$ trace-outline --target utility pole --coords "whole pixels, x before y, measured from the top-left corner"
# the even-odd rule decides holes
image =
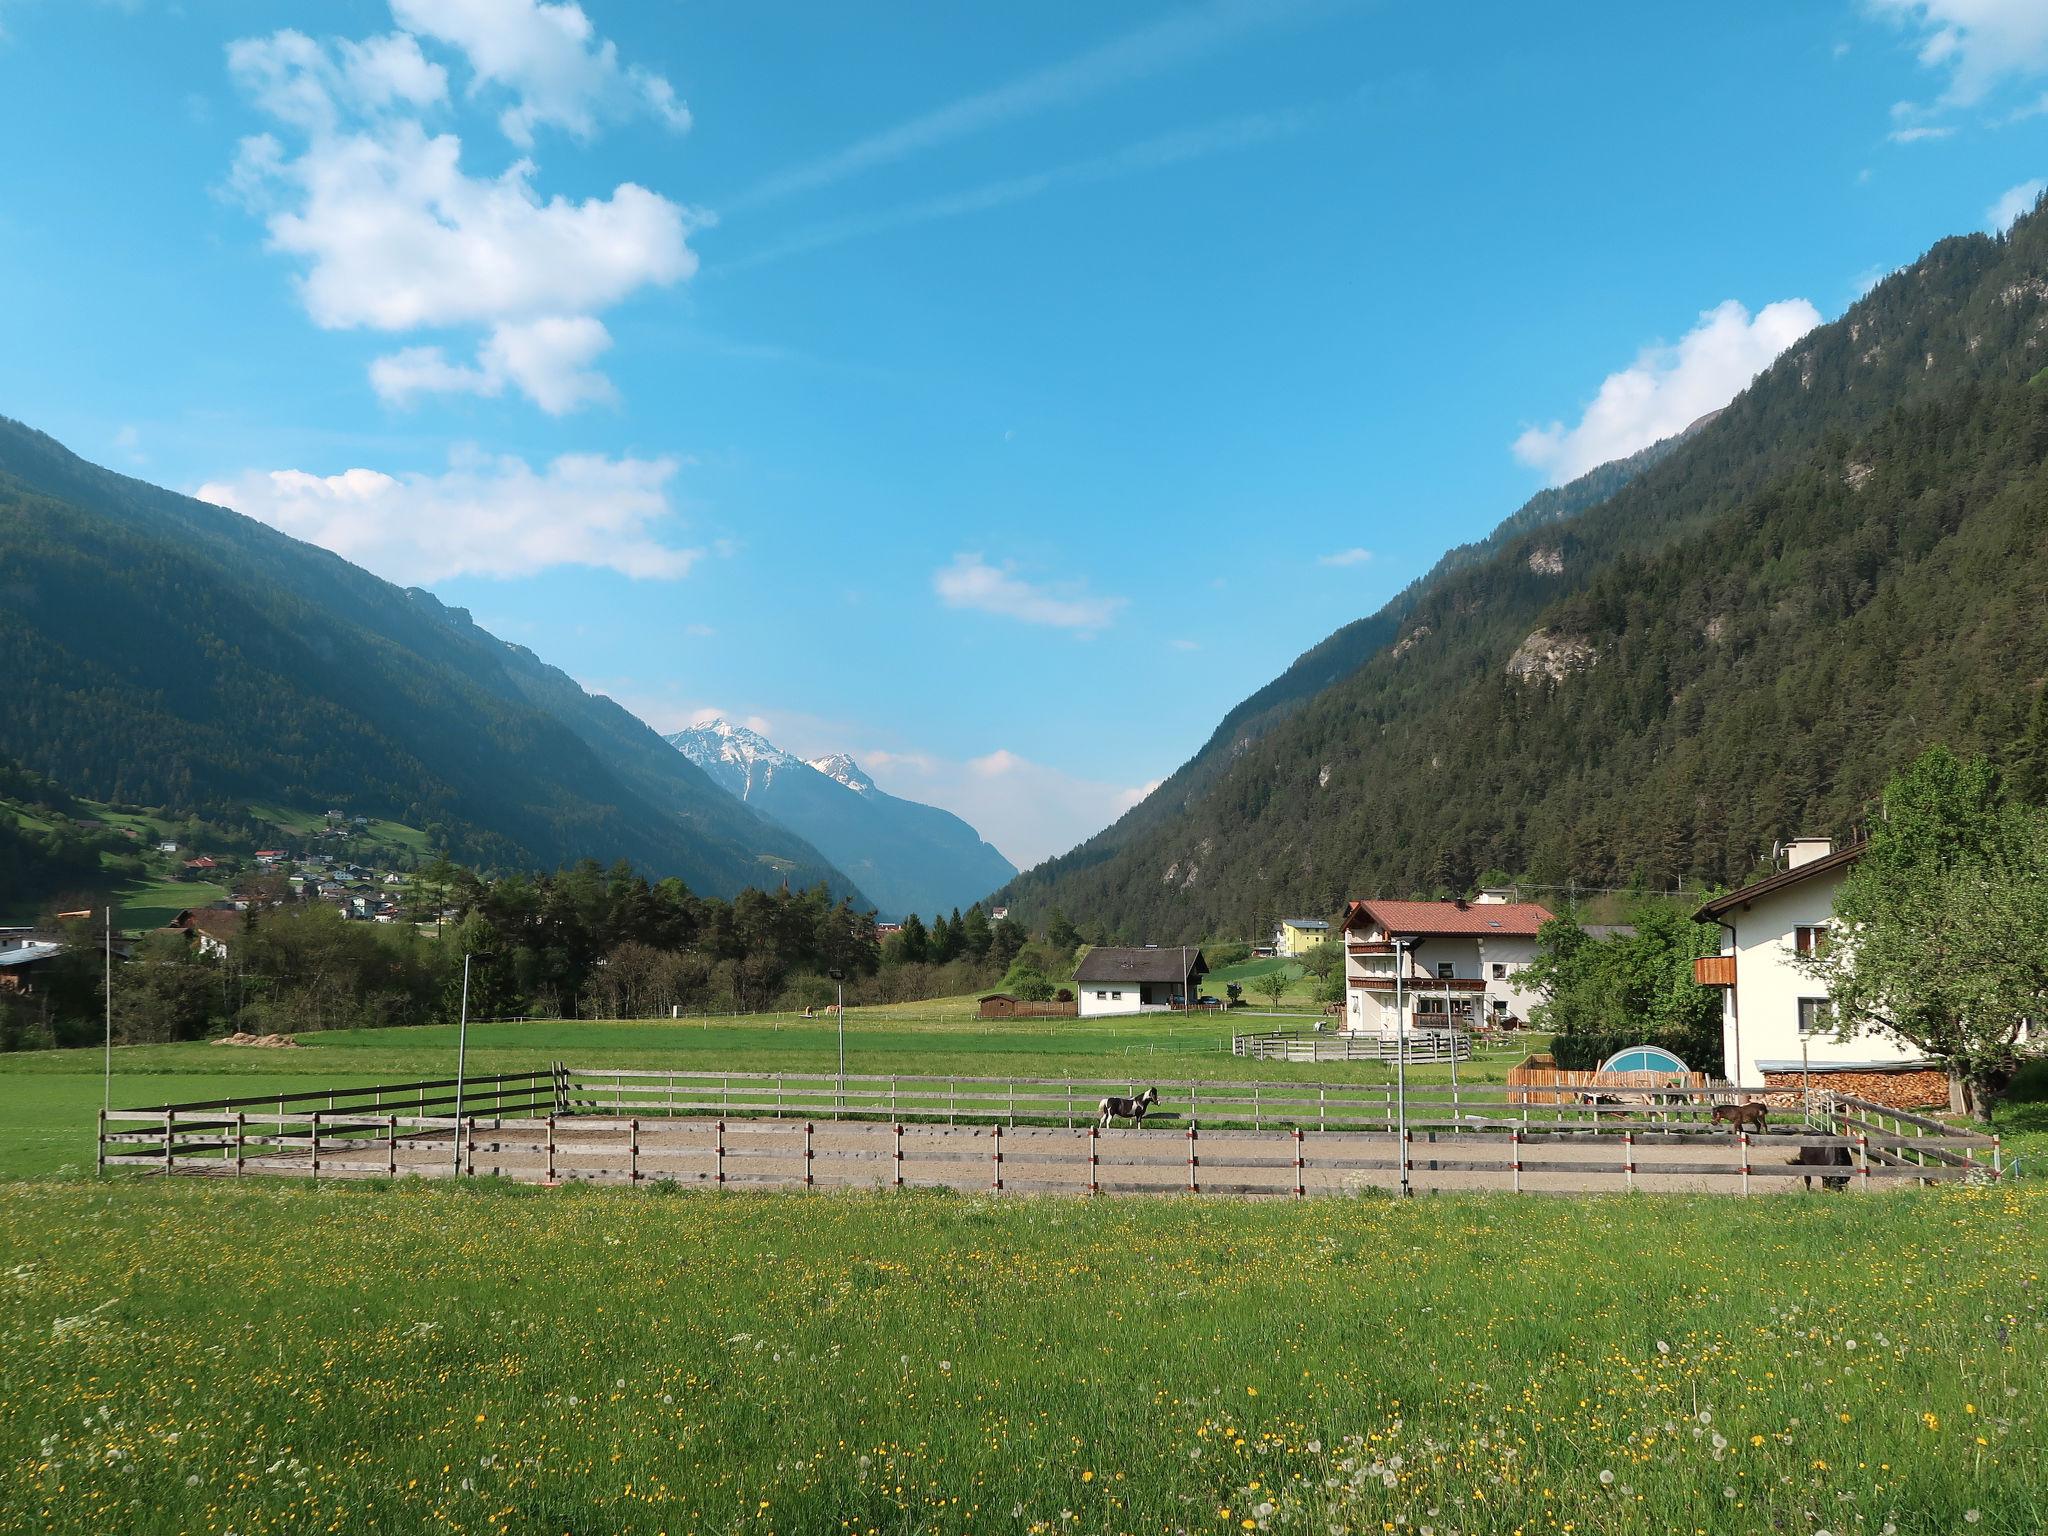
[[[105,1036],[103,1078],[103,1112],[111,1109],[112,1017],[113,982],[112,955],[113,909],[109,906],[105,911]]]
[[[1394,947],[1396,988],[1395,992],[1397,1035],[1397,1157],[1400,1169],[1400,1193],[1404,1199],[1412,1196],[1407,1151],[1408,1146],[1405,1091],[1406,1031],[1404,1000],[1405,962],[1405,940],[1390,935]]]
[[[472,955],[466,953],[464,958],[463,977],[458,1034],[458,1062],[455,1089],[455,1128],[452,1173],[459,1177],[461,1169],[461,1126],[463,1110],[463,1093],[466,1064],[466,1032]]]

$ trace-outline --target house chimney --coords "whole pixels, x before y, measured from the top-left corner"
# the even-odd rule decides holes
[[[1832,854],[1835,848],[1831,839],[1822,837],[1798,837],[1780,845],[1786,870],[1796,869]]]

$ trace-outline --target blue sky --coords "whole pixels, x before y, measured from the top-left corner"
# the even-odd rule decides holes
[[[231,504],[456,604],[667,730],[716,709],[803,753],[851,750],[886,788],[960,809],[1021,864],[1070,846],[1190,755],[1227,707],[1540,488],[1719,405],[1780,347],[1936,238],[2009,218],[2048,169],[2048,9],[2035,0],[1823,0],[1696,7],[1370,4],[1355,0],[724,5],[530,0],[0,0],[0,406],[102,463]]]

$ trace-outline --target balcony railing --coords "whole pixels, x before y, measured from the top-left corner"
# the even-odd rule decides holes
[[[1697,984],[1706,987],[1733,987],[1736,983],[1736,957],[1732,955],[1718,955],[1694,959],[1694,979]]]

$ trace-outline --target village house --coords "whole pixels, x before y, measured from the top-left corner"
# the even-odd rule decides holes
[[[244,919],[240,911],[215,907],[182,910],[167,926],[172,930],[183,933],[196,942],[200,954],[226,958],[244,927]]]
[[[274,867],[279,863],[285,861],[289,856],[286,850],[277,849],[257,850],[254,855],[255,862],[260,866],[266,868]]]
[[[56,942],[37,939],[25,933],[0,936],[0,991],[22,994],[33,993],[37,970],[61,954],[63,946]]]
[[[1729,1081],[1744,1086],[1833,1088],[1905,1107],[1947,1102],[1947,1079],[1914,1049],[1874,1030],[1860,1030],[1846,1039],[1835,1038],[1833,1008],[1823,985],[1798,962],[1828,944],[1834,899],[1843,877],[1864,851],[1861,842],[1836,851],[1828,838],[1798,838],[1778,849],[1782,867],[1767,877],[1704,904],[1695,915],[1698,921],[1717,923],[1722,931],[1720,954],[1695,961],[1695,980],[1723,993],[1723,1061],[1716,1065]]]
[[[1273,952],[1282,957],[1298,958],[1329,938],[1330,924],[1326,920],[1306,917],[1282,918],[1275,928]]]
[[[1537,932],[1553,915],[1539,904],[1512,901],[1506,892],[1485,891],[1474,901],[1433,902],[1366,900],[1350,902],[1344,920],[1346,992],[1342,1028],[1351,1033],[1394,1035],[1403,1030],[1461,1028],[1525,1019],[1541,995],[1523,984],[1523,973],[1535,957]]]
[[[1099,946],[1086,953],[1076,971],[1074,988],[1081,1017],[1186,1008],[1196,994],[1200,978],[1209,968],[1199,949],[1178,946],[1130,948]]]

